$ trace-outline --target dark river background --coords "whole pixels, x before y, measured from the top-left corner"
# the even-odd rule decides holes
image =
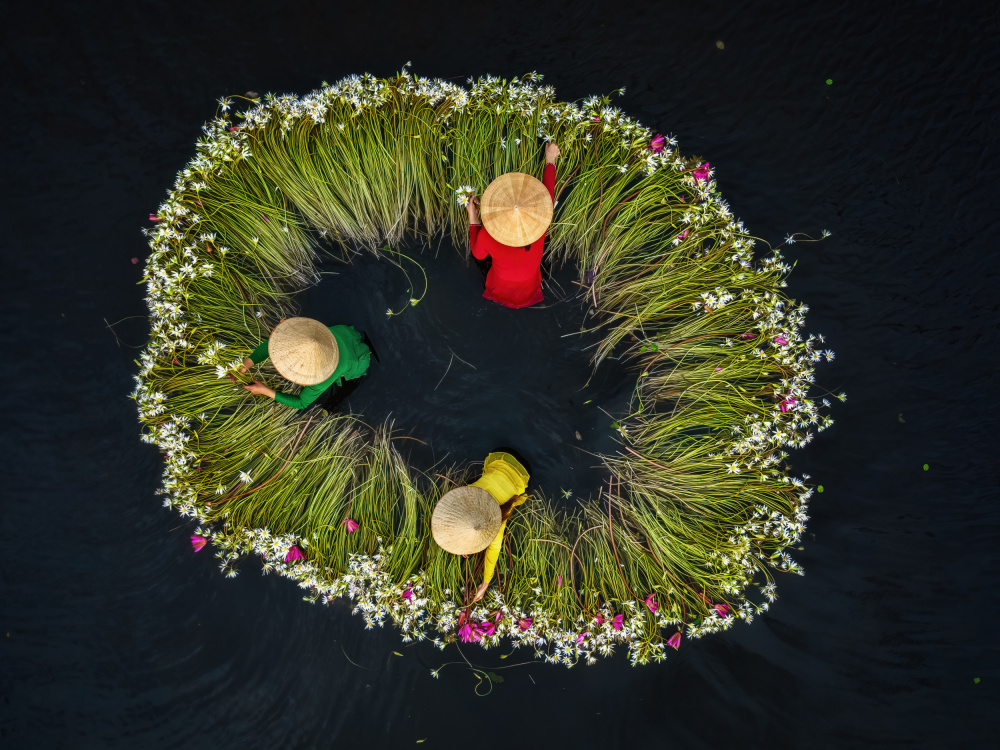
[[[2,264],[0,278],[3,453],[0,532],[0,748],[267,748],[362,747],[979,748],[995,745],[1000,722],[997,465],[997,156],[1000,53],[996,4],[984,2],[397,3],[177,2],[71,3],[36,1],[5,5],[2,17]],[[429,669],[462,659],[455,648],[406,647],[392,629],[371,633],[343,606],[310,606],[291,582],[262,576],[252,560],[236,580],[224,580],[210,554],[192,555],[188,525],[160,505],[160,454],[139,441],[134,405],[127,398],[146,325],[140,278],[147,247],[140,231],[189,157],[218,97],[249,90],[300,93],[356,71],[389,76],[411,59],[415,74],[450,78],[542,72],[564,100],[627,87],[618,105],[655,130],[676,135],[682,151],[711,160],[725,198],[755,234],[777,244],[790,232],[833,232],[826,242],[791,246],[790,295],[811,305],[807,330],[825,334],[838,359],[818,370],[819,385],[850,396],[832,409],[836,425],[790,461],[822,485],[798,559],[807,575],[778,578],[779,599],[765,617],[683,647],[665,663],[632,669],[623,654],[569,670],[534,663],[506,670],[488,697],[476,696],[476,677],[459,663],[432,680]],[[498,441],[523,449],[541,487],[586,492],[599,480],[586,451],[609,449],[608,418],[583,403],[590,395],[611,412],[627,397],[625,364],[609,366],[583,391],[585,354],[560,335],[579,326],[579,308],[547,286],[548,308],[512,314],[479,300],[480,273],[446,246],[420,257],[433,276],[427,301],[389,322],[383,310],[407,298],[398,273],[363,261],[350,271],[352,298],[335,272],[303,297],[304,314],[348,316],[390,354],[382,369],[352,396],[349,407],[429,440],[458,431],[469,455],[430,453],[433,460],[478,460]],[[491,355],[484,342],[511,340],[529,352],[521,367]],[[472,647],[465,655],[490,669],[517,661]]]

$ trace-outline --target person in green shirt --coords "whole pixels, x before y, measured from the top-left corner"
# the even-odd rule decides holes
[[[361,334],[351,326],[339,325],[328,327],[313,319],[297,317],[283,320],[272,332],[268,340],[261,342],[251,355],[244,359],[240,372],[244,373],[269,357],[279,373],[289,381],[304,386],[299,394],[293,395],[274,390],[259,381],[243,387],[251,393],[268,397],[284,405],[297,409],[306,409],[330,388],[365,375],[370,365],[371,350],[364,341]]]

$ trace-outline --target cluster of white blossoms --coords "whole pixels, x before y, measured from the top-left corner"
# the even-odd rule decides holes
[[[143,440],[159,446],[165,458],[162,492],[166,505],[201,523],[195,535],[212,541],[226,575],[236,575],[238,561],[250,553],[261,557],[264,570],[295,580],[307,592],[306,599],[325,603],[349,597],[369,628],[392,621],[407,641],[430,639],[440,647],[455,639],[491,647],[506,639],[553,664],[589,663],[623,645],[634,665],[665,658],[668,646],[679,645],[679,633],[666,643],[658,643],[661,630],[685,626],[649,600],[611,604],[569,623],[552,612],[540,595],[526,610],[510,606],[494,588],[483,601],[468,609],[451,597],[432,599],[422,572],[395,582],[384,564],[393,547],[350,557],[346,574],[334,575],[308,559],[309,540],[256,528],[213,527],[189,480],[200,467],[190,418],[172,414],[169,395],[162,390],[162,372],[183,357],[214,368],[220,379],[240,364],[240,358],[226,360],[226,343],[209,333],[194,340],[190,330],[202,321],[189,319],[187,302],[193,281],[213,277],[214,264],[231,252],[184,201],[210,190],[211,180],[241,160],[253,159],[253,135],[276,121],[285,133],[304,121],[336,128],[355,127],[351,118],[396,100],[430,104],[444,124],[458,113],[482,109],[529,118],[539,115],[538,137],[549,142],[558,133],[561,144],[593,141],[595,131],[608,138],[619,172],[640,177],[664,168],[682,172],[686,206],[674,244],[690,239],[692,248],[700,248],[699,229],[712,221],[714,234],[734,247],[732,287],[702,292],[692,314],[712,314],[738,298],[751,299],[756,307],[754,328],[722,345],[740,347],[741,356],[773,360],[783,373],[771,408],[748,414],[744,424],[733,426],[731,439],[719,451],[727,471],[765,470],[800,488],[798,512],[791,518],[758,505],[749,521],[732,528],[727,550],[710,554],[709,567],[728,578],[726,590],[737,604],[712,608],[698,623],[686,625],[687,636],[696,637],[730,627],[736,619],[751,620],[776,598],[773,582],[760,590],[766,602],[754,604],[744,596],[762,562],[761,538],[780,550],[762,561],[775,569],[802,572],[783,550],[800,539],[806,519],[805,506],[812,493],[801,480],[782,476],[777,467],[787,454],[775,449],[803,446],[832,422],[807,395],[815,363],[834,354],[819,348],[823,337],[801,336],[806,306],[791,307],[779,294],[739,289],[747,274],[785,274],[789,269],[778,253],[758,264],[753,261],[754,242],[719,195],[711,169],[680,157],[675,138],[657,135],[598,96],[576,103],[554,102],[555,92],[534,73],[512,82],[485,76],[466,88],[444,80],[415,77],[406,69],[391,82],[368,75],[350,76],[303,97],[267,94],[234,121],[229,116],[230,100],[220,100],[222,115],[205,124],[195,158],[178,174],[173,188],[151,219],[156,224],[146,231],[150,249],[144,277],[151,327],[150,341],[140,356],[134,397],[144,429]],[[219,495],[252,478],[242,471],[215,490]],[[458,204],[465,205],[474,189],[466,184],[456,190]]]

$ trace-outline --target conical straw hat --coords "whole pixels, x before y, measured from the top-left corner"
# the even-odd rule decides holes
[[[292,317],[284,320],[273,330],[268,342],[268,353],[275,367],[281,375],[290,381],[300,385],[315,385],[321,383],[332,375],[339,363],[339,349],[335,338],[330,330],[320,322],[313,319],[301,317]]]
[[[487,548],[496,536],[501,526],[501,508],[491,495],[484,489],[472,486],[464,486],[452,490],[443,495],[433,511],[431,522],[432,535],[440,547],[453,554],[471,554],[479,552]]]
[[[540,180],[523,173],[511,172],[502,175],[491,182],[482,196],[480,211],[483,223],[490,236],[506,246],[526,246],[543,236],[553,217],[553,201],[547,189]]]

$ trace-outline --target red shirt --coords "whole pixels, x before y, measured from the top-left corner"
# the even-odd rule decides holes
[[[543,301],[540,266],[544,245],[545,235],[536,240],[527,251],[524,247],[513,247],[502,244],[490,236],[482,225],[470,225],[470,247],[475,258],[482,260],[488,256],[492,257],[492,265],[487,275],[483,297],[512,308],[527,307]],[[555,165],[546,164],[542,180],[554,202]]]

